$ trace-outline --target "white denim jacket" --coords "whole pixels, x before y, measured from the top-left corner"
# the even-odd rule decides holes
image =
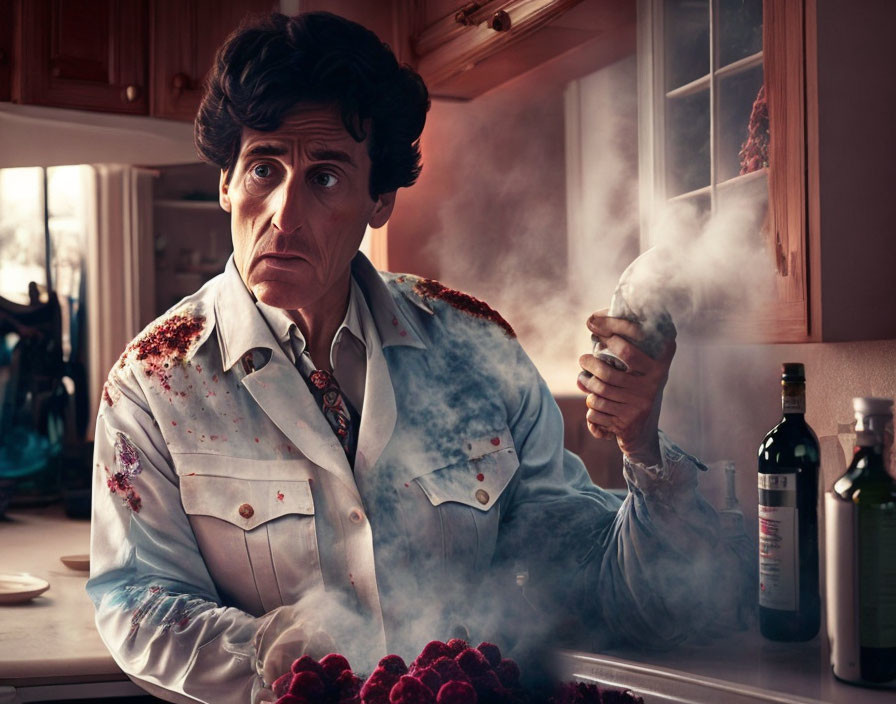
[[[719,539],[716,515],[696,491],[697,462],[662,438],[663,466],[650,468],[626,463],[623,469],[631,491],[624,502],[593,485],[579,459],[563,449],[562,417],[548,390],[502,319],[484,304],[425,279],[380,273],[359,253],[352,272],[369,306],[379,340],[368,346],[367,373],[357,455],[353,469],[298,373],[269,330],[231,260],[224,272],[141,332],[110,373],[97,421],[90,581],[98,631],[123,670],[158,695],[176,701],[247,704],[262,686],[257,637],[279,611],[309,595],[325,593],[340,608],[362,615],[370,629],[353,634],[341,632],[337,615],[310,599],[306,617],[332,632],[339,647],[368,657],[358,670],[390,651],[412,658],[425,642],[464,628],[472,638],[498,638],[506,648],[573,627],[590,644],[609,638],[659,645],[675,643],[721,617],[727,586],[743,578],[743,562]]]

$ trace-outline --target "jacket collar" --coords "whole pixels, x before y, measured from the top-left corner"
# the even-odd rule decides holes
[[[273,349],[280,345],[258,309],[254,299],[242,280],[231,255],[220,280],[218,294],[215,299],[215,321],[223,368],[226,372],[249,351],[258,348]],[[383,348],[391,346],[407,346],[426,349],[428,337],[412,314],[411,307],[399,306],[382,277],[363,253],[359,252],[352,262],[352,274],[366,300],[382,343]]]

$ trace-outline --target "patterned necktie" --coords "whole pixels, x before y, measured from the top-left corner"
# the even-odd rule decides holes
[[[359,415],[342,393],[334,376],[326,370],[315,369],[307,351],[300,355],[298,367],[310,390],[344,450],[351,466],[354,465],[359,425]]]

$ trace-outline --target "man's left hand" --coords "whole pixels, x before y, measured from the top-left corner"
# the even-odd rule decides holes
[[[619,448],[632,460],[647,465],[655,465],[661,462],[658,431],[658,421],[661,407],[662,395],[676,347],[674,338],[667,339],[659,356],[655,360],[642,351],[633,343],[643,338],[642,326],[625,319],[610,317],[605,309],[595,313],[588,319],[587,324],[593,335],[604,343],[610,351],[623,360],[630,367],[627,372],[620,371],[589,353],[580,357],[579,364],[586,373],[579,373],[578,387],[587,394],[586,403],[588,410],[586,416],[589,431],[595,438],[605,438],[615,434]]]

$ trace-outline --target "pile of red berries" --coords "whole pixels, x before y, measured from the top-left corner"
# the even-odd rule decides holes
[[[473,649],[463,640],[453,639],[447,642],[431,641],[408,667],[399,655],[389,655],[383,658],[365,682],[352,672],[348,662],[341,654],[330,654],[318,661],[306,655],[294,662],[290,672],[277,679],[273,685],[274,694],[278,697],[276,704],[528,704],[531,700],[520,686],[520,669],[513,660],[503,658],[497,646],[486,642]],[[628,692],[601,690],[593,684],[569,683],[562,686],[549,701],[555,704],[641,704],[642,700]]]

